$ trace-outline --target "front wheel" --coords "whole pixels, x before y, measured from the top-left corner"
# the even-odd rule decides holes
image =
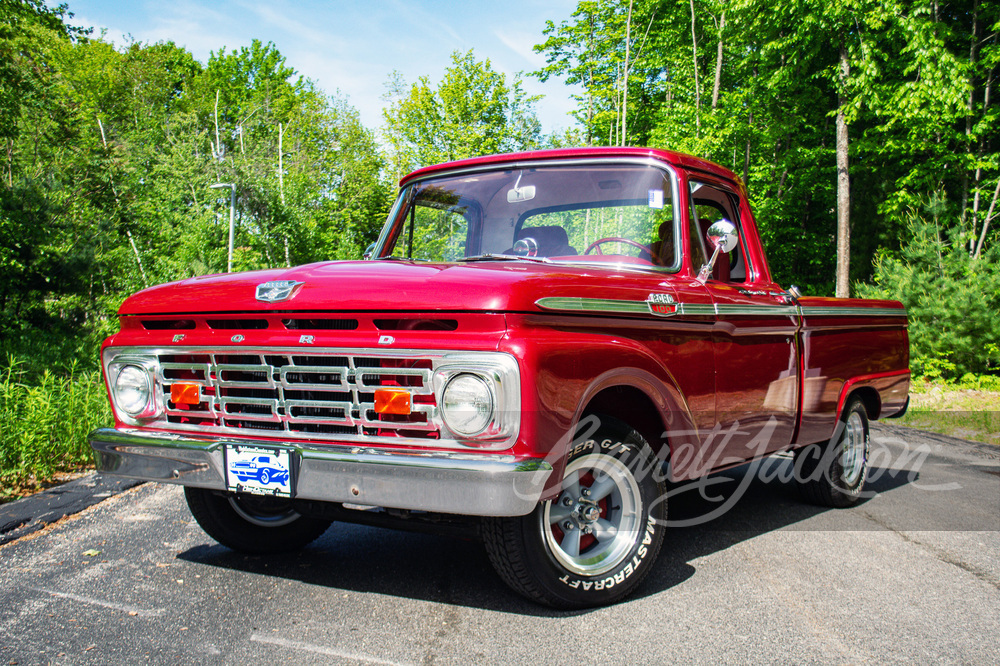
[[[861,400],[855,396],[847,404],[833,436],[828,442],[807,446],[795,452],[795,477],[805,498],[815,504],[840,508],[854,505],[863,497],[862,492],[867,478],[870,446],[869,437],[869,424],[867,412]]]
[[[503,580],[517,592],[535,601],[561,608],[584,608],[616,602],[632,592],[649,572],[661,546],[666,515],[665,490],[658,462],[643,437],[620,421],[601,416],[601,426],[592,438],[576,448],[568,460],[560,494],[554,500],[542,502],[532,513],[522,517],[486,519],[483,529],[484,539],[491,562]]]
[[[199,488],[185,487],[185,496],[192,515],[206,533],[221,544],[237,551],[257,554],[286,552],[300,549],[322,535],[331,526],[329,521],[301,515],[293,509],[289,500],[281,498],[225,493]]]

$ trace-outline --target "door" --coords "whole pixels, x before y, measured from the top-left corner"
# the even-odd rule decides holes
[[[767,279],[766,271],[754,270],[754,262],[747,250],[744,228],[753,224],[748,208],[735,189],[720,183],[693,181],[689,183],[691,199],[692,256],[712,257],[705,236],[708,226],[721,218],[732,222],[739,232],[739,243],[731,253],[720,253],[705,286],[715,307],[716,320],[713,337],[716,378],[716,431],[710,436],[723,439],[713,443],[720,457],[716,466],[726,466],[785,448],[790,445],[795,429],[799,400],[798,355],[796,347],[797,312],[787,295]]]

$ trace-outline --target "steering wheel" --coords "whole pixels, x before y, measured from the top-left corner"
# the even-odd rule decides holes
[[[599,249],[599,245],[610,242],[619,242],[634,246],[644,253],[649,254],[649,248],[635,241],[619,237],[606,237],[595,241],[588,246],[584,252],[585,255],[590,254],[592,250],[596,250],[596,254],[601,255],[604,253]]]

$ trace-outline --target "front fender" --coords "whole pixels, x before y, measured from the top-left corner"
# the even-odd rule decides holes
[[[554,467],[551,479],[561,479],[567,453],[572,449],[577,426],[592,401],[604,391],[616,387],[629,387],[642,393],[653,406],[671,448],[684,444],[696,444],[698,440],[698,421],[690,394],[695,392],[700,410],[705,410],[708,403],[714,410],[714,376],[710,341],[687,333],[664,333],[663,327],[652,328],[640,321],[606,318],[528,315],[508,318],[508,335],[501,341],[500,350],[509,352],[520,360],[522,375],[522,406],[521,453],[542,457]],[[687,367],[680,377],[671,367]]]

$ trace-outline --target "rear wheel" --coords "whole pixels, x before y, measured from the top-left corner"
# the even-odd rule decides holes
[[[824,506],[845,507],[856,504],[862,497],[862,493],[868,474],[868,461],[870,448],[868,415],[862,401],[854,396],[846,405],[833,437],[827,442],[808,446],[798,450],[795,455],[795,475],[804,496],[810,502]]]
[[[221,544],[237,551],[248,553],[272,553],[292,551],[302,548],[323,534],[332,522],[302,515],[293,509],[289,499],[225,493],[199,488],[185,487],[186,500],[193,516],[206,533]]]
[[[543,502],[528,516],[486,519],[483,530],[486,547],[495,569],[509,586],[529,599],[560,608],[581,608],[613,603],[631,593],[648,573],[662,544],[666,511],[664,487],[658,473],[659,464],[641,435],[621,422],[604,416],[601,427],[587,445],[576,448],[568,460],[560,494],[554,500]]]

